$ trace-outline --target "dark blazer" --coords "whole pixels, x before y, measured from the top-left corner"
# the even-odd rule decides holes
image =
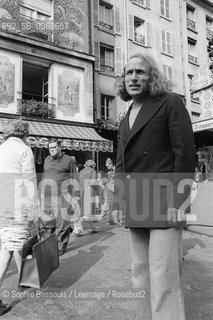
[[[169,93],[162,96],[155,97],[147,96],[139,112],[131,129],[129,127],[129,117],[131,105],[125,117],[121,122],[118,133],[118,148],[116,166],[116,174],[126,173],[123,176],[129,178],[132,176],[137,176],[148,175],[151,180],[156,178],[156,173],[158,178],[167,178],[169,173],[169,178],[176,187],[182,178],[188,178],[190,173],[193,173],[195,169],[195,156],[194,139],[191,122],[188,112],[183,103],[181,97],[173,93]],[[172,203],[168,203],[166,196],[161,201],[160,214],[164,214],[164,222],[165,220],[165,212],[169,206],[179,209],[184,200],[183,194],[179,194],[172,198]],[[149,196],[155,192],[155,187],[152,187]],[[130,194],[126,194],[124,199],[128,200]],[[149,211],[154,208],[152,203]],[[152,197],[149,201],[153,202]],[[128,216],[128,208],[126,214]],[[187,197],[190,195],[187,192]]]

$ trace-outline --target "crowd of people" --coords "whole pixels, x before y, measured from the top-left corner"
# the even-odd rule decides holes
[[[4,132],[4,137],[5,141],[0,147],[0,171],[1,175],[0,192],[0,288],[5,277],[13,255],[14,256],[19,273],[21,265],[21,254],[24,243],[33,235],[38,234],[43,238],[47,238],[50,234],[55,233],[58,240],[59,255],[63,255],[66,251],[72,231],[76,237],[84,234],[83,226],[85,222],[88,222],[91,228],[91,233],[97,232],[94,223],[101,220],[105,215],[109,217],[109,222],[112,223],[110,219],[110,210],[112,210],[112,199],[111,195],[113,186],[114,172],[114,166],[111,159],[107,159],[105,167],[109,169],[106,176],[104,172],[98,172],[95,170],[96,164],[92,159],[87,160],[83,167],[77,166],[75,158],[63,153],[60,140],[50,141],[49,146],[49,153],[44,162],[42,178],[38,186],[37,183],[34,157],[31,148],[26,145],[26,139],[29,133],[29,124],[21,119],[12,119],[5,125]],[[0,316],[11,309],[0,300]],[[110,189],[108,192],[108,185]]]

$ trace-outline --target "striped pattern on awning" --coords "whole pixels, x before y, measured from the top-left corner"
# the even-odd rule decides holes
[[[30,121],[29,119],[29,135],[37,137],[50,138],[50,137],[62,139],[62,140],[66,139],[66,144],[70,139],[71,146],[73,149],[73,143],[75,141],[74,146],[78,146],[77,141],[81,142],[82,147],[85,143],[92,152],[92,150],[107,151],[112,152],[113,148],[113,142],[102,137],[96,132],[94,128],[77,126],[65,124],[60,124],[44,122]],[[0,118],[0,132],[3,132],[3,128],[6,123],[8,119],[4,118]],[[84,150],[85,146],[80,149]],[[89,144],[86,142],[90,142]],[[78,149],[79,150],[79,146]]]

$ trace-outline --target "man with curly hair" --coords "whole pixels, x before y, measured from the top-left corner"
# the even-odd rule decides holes
[[[125,186],[133,186],[132,188],[126,189],[124,198],[126,202],[125,209],[125,227],[129,228],[132,256],[132,268],[131,273],[133,285],[146,291],[147,307],[144,311],[146,320],[185,320],[184,302],[180,278],[182,257],[182,227],[186,221],[185,212],[181,206],[189,194],[190,185],[182,193],[178,195],[176,182],[181,183],[180,177],[187,177],[193,174],[195,167],[195,155],[193,131],[189,115],[180,96],[169,91],[168,87],[151,56],[140,54],[135,54],[128,61],[125,67],[118,94],[124,101],[133,101],[129,109],[120,124],[118,132],[118,146],[116,166],[116,177],[123,176],[125,181]],[[160,197],[156,196],[156,179],[159,184],[167,182],[160,192]],[[164,192],[168,185],[173,196],[170,200]],[[134,184],[130,184],[132,177],[140,182],[133,191]],[[147,189],[143,186],[145,176],[150,185]],[[136,194],[141,198],[136,203],[131,199]],[[140,197],[140,190],[144,191]],[[168,177],[173,179],[167,181]],[[137,212],[133,212],[134,207]]]

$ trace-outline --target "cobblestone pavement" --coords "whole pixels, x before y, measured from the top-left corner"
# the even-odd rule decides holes
[[[83,237],[71,237],[67,253],[60,258],[60,267],[53,273],[40,290],[31,288],[23,291],[17,289],[18,274],[13,262],[1,291],[5,301],[14,305],[11,311],[0,319],[33,320],[65,319],[80,320],[121,320],[146,320],[144,313],[146,294],[145,290],[133,290],[131,285],[130,270],[131,265],[128,230],[117,226],[110,226],[105,222],[100,222],[97,226],[99,233],[90,234],[87,229]],[[183,281],[187,320],[213,320],[213,237],[189,231],[184,231],[184,252]],[[127,293],[128,298],[120,296]]]

